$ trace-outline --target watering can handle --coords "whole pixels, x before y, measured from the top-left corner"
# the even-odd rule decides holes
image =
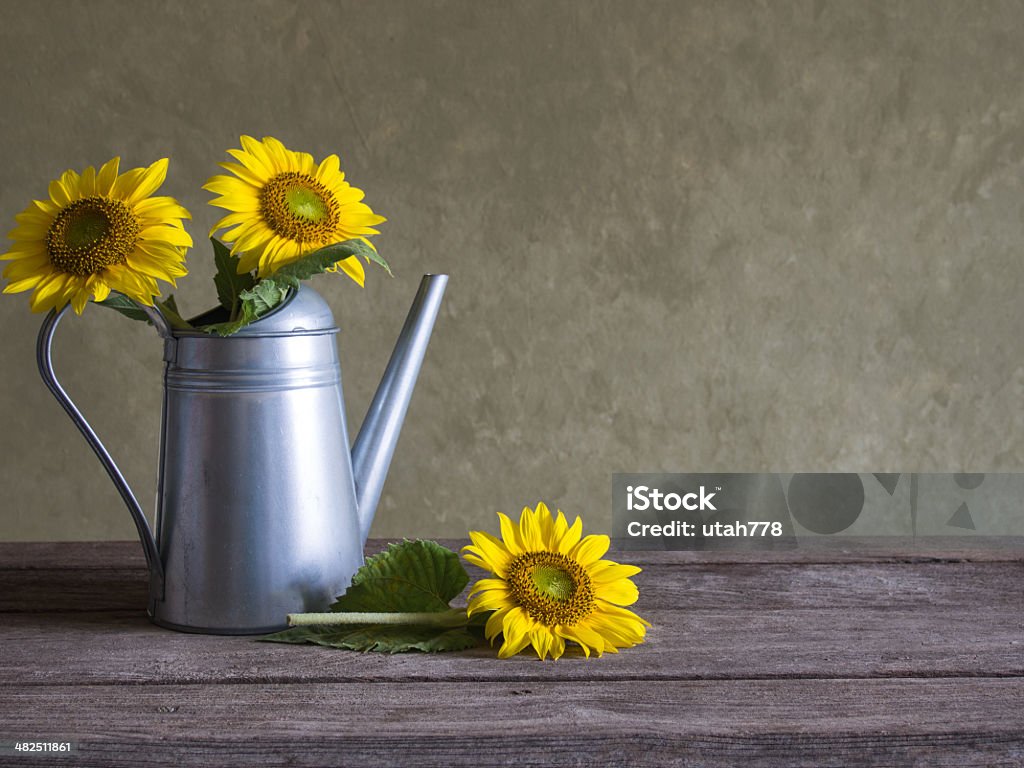
[[[95,453],[129,509],[141,541],[150,574],[150,612],[154,602],[163,599],[164,574],[155,539],[149,524],[136,498],[121,472],[96,434],[57,380],[52,364],[51,351],[53,336],[60,321],[71,305],[66,305],[60,310],[51,310],[43,322],[37,341],[37,364],[44,383],[64,409]],[[166,323],[156,310],[147,307],[143,308],[162,334],[167,330]]]

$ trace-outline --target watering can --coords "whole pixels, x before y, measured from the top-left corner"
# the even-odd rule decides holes
[[[171,328],[160,313],[149,307],[145,311],[164,340],[164,382],[155,535],[128,484],[93,430],[56,379],[51,358],[52,337],[67,308],[49,313],[40,331],[36,353],[43,380],[88,441],[128,506],[141,539],[149,571],[149,615],[156,624],[180,631],[220,634],[262,634],[284,628],[288,612],[323,611],[348,585],[363,561],[363,549],[448,279],[447,275],[425,275],[383,377],[351,451],[347,431],[334,319],[327,303],[305,284],[274,310],[229,338]]]

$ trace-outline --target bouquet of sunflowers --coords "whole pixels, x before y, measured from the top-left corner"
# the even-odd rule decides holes
[[[173,329],[194,328],[179,315],[173,295],[162,300],[158,280],[172,284],[187,274],[184,257],[194,242],[182,223],[192,215],[172,197],[155,195],[167,175],[168,159],[122,173],[116,157],[98,168],[88,167],[80,174],[70,169],[49,184],[47,200],[35,200],[16,217],[17,226],[8,234],[13,243],[0,259],[12,262],[4,270],[5,294],[32,291],[30,302],[33,312],[65,311],[69,304],[79,315],[90,300],[139,320],[147,320],[147,311],[159,311]],[[209,178],[203,188],[217,195],[210,203],[229,211],[210,231],[216,265],[215,281],[221,307],[195,329],[228,336],[272,310],[303,280],[321,272],[343,272],[362,287],[365,278],[361,258],[391,270],[368,239],[385,220],[363,202],[364,193],[346,181],[337,155],[330,155],[317,164],[309,153],[291,151],[275,138],[241,137],[241,148],[227,150],[235,162],[219,163],[228,173]],[[219,240],[212,236],[218,230],[225,230]]]

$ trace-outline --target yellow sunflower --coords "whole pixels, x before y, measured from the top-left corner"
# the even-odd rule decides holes
[[[150,197],[165,180],[169,160],[162,159],[145,168],[137,168],[119,175],[119,158],[114,157],[97,171],[91,165],[80,174],[70,169],[49,184],[49,201],[36,200],[15,218],[19,225],[7,235],[14,243],[0,259],[11,261],[2,274],[8,281],[4,294],[34,290],[30,302],[34,313],[62,307],[69,302],[80,315],[91,294],[95,301],[103,301],[113,289],[151,307],[154,296],[160,296],[157,278],[175,284],[175,279],[188,273],[183,264],[185,252],[193,243],[180,222],[191,215],[171,197]]]
[[[472,545],[464,547],[466,561],[492,572],[496,577],[479,580],[471,590],[467,614],[493,611],[484,630],[491,643],[500,632],[505,638],[498,657],[510,658],[531,643],[541,660],[549,654],[556,660],[564,653],[566,640],[579,644],[588,658],[592,649],[599,656],[605,651],[612,652],[641,643],[650,624],[623,606],[633,605],[639,594],[630,578],[642,569],[601,559],[611,544],[607,535],[588,535],[582,539],[582,522],[578,516],[571,527],[560,510],[555,519],[543,502],[534,510],[524,507],[517,527],[506,515],[499,513],[502,540],[480,531],[470,531]]]
[[[310,154],[289,150],[277,139],[267,136],[260,142],[250,136],[240,136],[242,148],[227,151],[237,161],[218,164],[234,175],[216,175],[202,187],[218,196],[210,204],[232,211],[217,222],[212,231],[227,229],[222,238],[232,245],[231,253],[240,255],[239,274],[257,269],[259,278],[270,276],[279,268],[321,247],[357,238],[372,246],[365,237],[380,233],[372,227],[387,220],[376,214],[362,201],[364,193],[346,182],[337,155],[330,155],[317,165]],[[335,266],[363,286],[364,270],[357,257],[349,257]]]

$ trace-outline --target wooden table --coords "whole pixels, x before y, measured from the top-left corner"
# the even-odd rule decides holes
[[[615,656],[542,663],[526,655],[500,662],[488,649],[453,654],[389,656],[255,642],[251,639],[178,634],[152,626],[144,615],[146,588],[141,550],[136,543],[0,544],[0,684],[0,737],[7,740],[72,740],[78,751],[67,758],[0,755],[0,765],[146,766],[151,765],[578,765],[595,766],[740,765],[1024,765],[1024,541],[1004,541],[1000,548],[958,542],[906,543],[903,547],[833,540],[829,549],[783,553],[620,553],[616,558],[641,564],[639,612],[655,624],[646,644]]]

